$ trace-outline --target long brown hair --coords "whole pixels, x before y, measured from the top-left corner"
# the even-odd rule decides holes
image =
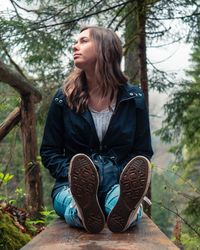
[[[111,30],[102,27],[92,26],[87,26],[82,28],[80,32],[89,29],[89,33],[95,44],[97,52],[97,59],[95,67],[95,82],[99,87],[101,89],[102,97],[105,97],[110,90],[110,104],[114,97],[115,92],[119,86],[124,84],[127,82],[127,78],[121,70],[120,66],[122,58],[122,47],[121,42],[118,36]],[[64,92],[67,97],[67,102],[70,108],[75,110],[77,112],[82,112],[87,108],[89,95],[88,93],[87,86],[86,76],[84,71],[76,67],[74,69],[66,79],[63,86]]]

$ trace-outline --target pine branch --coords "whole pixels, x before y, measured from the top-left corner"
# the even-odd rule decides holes
[[[118,23],[115,28],[114,31],[117,31],[120,26],[126,18],[130,16],[132,13],[137,7],[136,5],[132,8],[131,9],[131,10],[127,12],[127,14],[123,17],[122,18]]]
[[[5,46],[4,45],[3,49],[5,53],[9,59],[11,64],[14,65],[15,69],[26,79],[28,80],[26,76],[25,75],[22,70],[16,63],[12,58],[9,53]]]
[[[49,17],[48,17],[44,19],[42,19],[37,22],[34,23],[36,24],[40,24],[40,23],[48,21],[52,19],[55,19],[55,17],[59,16],[63,11],[69,7],[68,5],[67,7],[65,7],[61,9],[57,12]]]
[[[154,20],[155,22],[155,20],[159,21],[172,20],[180,20],[178,19],[182,20],[188,18],[192,18],[194,16],[198,16],[196,17],[200,16],[200,13],[193,13],[189,15],[179,16],[173,17],[159,18],[155,18],[157,19],[149,17],[148,19],[150,20]]]
[[[123,6],[122,7],[122,8],[118,10],[118,11],[107,27],[110,28],[116,19],[119,15],[124,9],[128,3],[127,3]]]
[[[24,34],[26,34],[33,31],[39,30],[44,28],[46,29],[52,27],[59,26],[63,25],[76,23],[81,20],[86,19],[88,18],[96,15],[102,13],[109,11],[124,5],[132,1],[130,0],[127,1],[119,4],[117,4],[108,8],[91,13],[82,15],[82,16],[76,18],[61,22],[53,24],[43,25],[42,25],[38,27],[29,28]],[[33,23],[32,26],[34,26],[38,23]],[[14,36],[9,36],[12,37],[17,35],[12,35]]]
[[[175,84],[175,83],[169,80],[166,76],[166,72],[163,71],[159,69],[147,58],[147,62],[158,72],[164,76],[165,76],[165,78],[173,87]]]

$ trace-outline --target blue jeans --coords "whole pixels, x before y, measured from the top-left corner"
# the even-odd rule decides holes
[[[57,194],[54,200],[53,205],[55,210],[58,215],[64,218],[68,225],[75,227],[83,228],[83,225],[80,218],[78,214],[77,208],[69,187],[66,186]],[[106,196],[103,210],[106,217],[108,216],[108,215],[116,204],[118,200],[120,192],[120,189],[119,184],[115,184],[109,191]],[[142,217],[143,210],[142,205],[140,205],[137,212],[136,216],[133,219],[129,227],[131,227],[137,225],[140,221]]]

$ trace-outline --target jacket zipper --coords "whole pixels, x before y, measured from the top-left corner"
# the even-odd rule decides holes
[[[120,100],[115,109],[111,117],[108,128],[105,135],[104,136],[102,141],[99,146],[99,151],[101,152],[103,148],[103,144],[102,146],[105,137],[106,137],[108,131],[114,115],[115,115],[118,108],[121,103],[130,99],[136,98],[134,97],[136,96],[131,96],[131,97],[121,100]]]

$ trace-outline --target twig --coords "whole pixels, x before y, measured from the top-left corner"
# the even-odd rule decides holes
[[[174,211],[171,209],[167,207],[162,204],[161,204],[158,202],[154,201],[154,202],[156,205],[161,207],[174,214],[182,220],[185,224],[186,225],[198,236],[200,237],[200,233],[194,228],[190,225],[188,221],[182,217],[179,213]]]
[[[182,39],[186,38],[186,36],[181,36],[183,37],[179,37],[178,39],[171,42],[159,45],[150,46],[152,45],[148,46],[148,48],[158,48],[168,46],[173,44],[176,43],[180,42]]]
[[[14,5],[15,5],[20,9],[30,13],[31,12],[37,13],[36,12],[36,10],[29,10],[20,6],[20,5],[13,0],[10,0],[10,1],[14,7]]]

